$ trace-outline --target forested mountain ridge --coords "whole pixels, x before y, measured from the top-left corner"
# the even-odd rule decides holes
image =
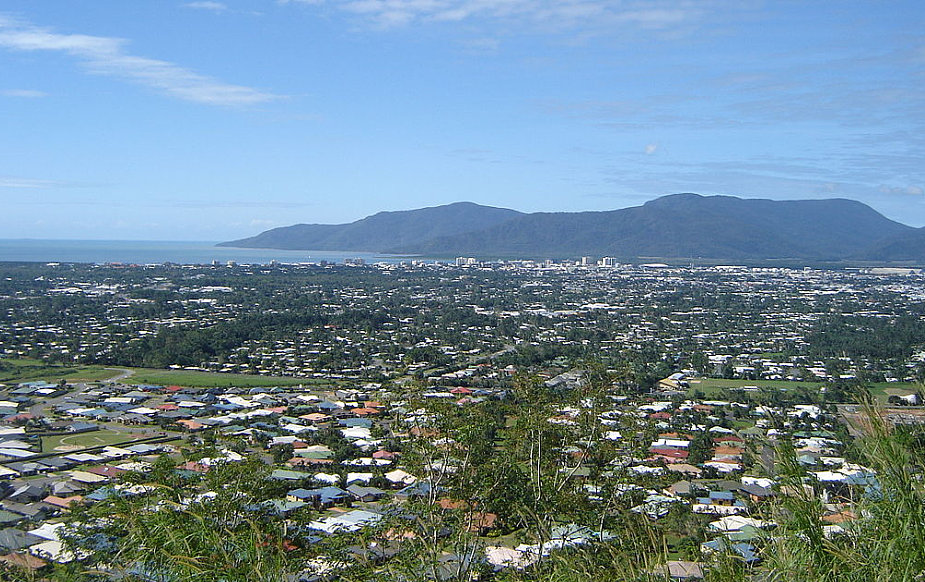
[[[925,261],[925,228],[919,228],[897,237],[893,237],[881,244],[865,251],[861,258],[871,261]]]
[[[877,248],[885,260],[916,260],[925,258],[925,244],[918,230],[887,218],[861,202],[844,199],[778,201],[685,193],[661,197],[639,206],[610,211],[595,212],[522,214],[514,211],[461,203],[415,211],[381,213],[348,225],[299,225],[268,231],[250,239],[223,244],[233,246],[304,249],[355,250],[431,256],[471,255],[481,257],[543,257],[610,256],[626,259],[650,257],[731,260],[790,259],[823,260],[865,259],[879,260]]]
[[[518,211],[479,205],[469,202],[460,202],[452,204],[406,211],[381,212],[351,223],[338,225],[300,224],[268,230],[254,237],[223,243],[218,246],[307,250],[378,251],[397,245],[410,245],[441,236],[448,236],[466,233],[500,224],[521,215]]]

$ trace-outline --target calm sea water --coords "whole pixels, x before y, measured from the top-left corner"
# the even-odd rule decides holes
[[[124,263],[150,264],[169,262],[181,264],[208,264],[215,260],[225,263],[231,260],[241,264],[265,264],[275,260],[281,263],[316,262],[323,261],[342,263],[349,258],[364,258],[368,263],[379,262],[395,263],[409,259],[403,257],[344,251],[298,251],[217,247],[210,242],[152,241],[66,240],[20,239],[0,239],[0,261],[31,262]]]

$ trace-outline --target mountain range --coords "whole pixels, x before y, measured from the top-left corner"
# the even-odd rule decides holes
[[[407,211],[381,212],[355,222],[339,225],[301,224],[269,230],[250,238],[223,243],[219,246],[259,248],[356,251],[433,256],[467,255],[481,257],[562,258],[582,256],[610,256],[626,260],[641,258],[725,260],[752,260],[787,259],[833,261],[843,260],[888,261],[925,261],[925,229],[917,229],[889,219],[861,202],[844,199],[778,201],[685,193],[665,196],[639,206],[610,211],[590,212],[525,213],[466,202]]]

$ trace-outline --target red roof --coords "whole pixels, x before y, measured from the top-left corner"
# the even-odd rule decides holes
[[[683,450],[670,448],[651,448],[650,452],[657,455],[667,457],[684,459],[688,458],[689,454],[688,452]]]
[[[29,420],[37,418],[35,415],[28,413],[20,413],[13,416],[8,417],[4,418],[5,422],[13,422],[23,420]]]
[[[181,419],[181,420],[176,421],[176,424],[180,425],[191,431],[200,430],[205,428],[205,425],[194,420]]]
[[[118,476],[120,474],[125,472],[125,470],[116,467],[108,466],[100,466],[86,469],[87,472],[94,474],[111,478]]]
[[[365,407],[367,408],[354,408],[349,411],[358,416],[365,416],[378,414],[380,411],[374,408]]]
[[[200,463],[192,461],[189,461],[177,467],[180,469],[187,470],[195,472],[204,473],[209,471],[209,467]]]
[[[69,508],[71,504],[79,502],[83,499],[81,496],[77,495],[64,498],[52,495],[50,495],[43,499],[43,502],[60,507],[65,509]]]

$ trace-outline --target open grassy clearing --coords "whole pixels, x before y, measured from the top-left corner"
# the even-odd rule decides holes
[[[795,382],[783,380],[747,380],[733,379],[703,378],[690,381],[690,392],[699,390],[708,396],[719,393],[722,389],[734,389],[749,386],[758,386],[759,388],[796,389],[799,387],[804,387],[817,390],[824,385],[822,382],[805,382],[801,381]]]
[[[171,370],[140,368],[123,368],[134,372],[123,382],[135,384],[178,385],[192,387],[262,387],[318,384],[331,382],[312,379],[244,374],[235,374],[186,370]],[[5,365],[0,371],[0,383],[12,384],[16,383],[42,380],[55,383],[63,378],[69,382],[90,382],[103,381],[122,375],[122,368],[109,368],[95,365],[83,366],[52,365],[39,360],[25,359],[5,359],[0,361]]]
[[[57,447],[67,447],[71,449],[110,445],[125,442],[132,439],[129,433],[120,432],[105,430],[74,434],[42,437],[42,452],[53,452],[60,449]]]
[[[882,382],[878,383],[873,383],[869,385],[869,390],[878,402],[882,403],[886,403],[888,398],[887,390],[900,392],[906,394],[911,394],[917,392],[922,391],[922,385],[914,382]]]
[[[36,360],[2,359],[3,367],[0,371],[0,383],[15,383],[44,380],[50,382],[55,382],[64,379],[70,382],[83,381],[102,381],[116,376],[120,373],[115,370],[105,368],[101,366],[82,366],[52,365]]]
[[[699,390],[709,397],[719,394],[722,390],[740,388],[747,386],[757,386],[761,388],[788,389],[793,390],[801,387],[813,390],[819,390],[827,384],[820,382],[815,382],[775,380],[751,380],[703,378],[698,380],[691,380],[689,394]],[[921,386],[913,382],[878,382],[867,384],[868,388],[872,396],[880,403],[886,403],[888,397],[887,390],[896,390],[908,393],[912,393],[921,390]]]
[[[186,370],[167,370],[136,368],[130,368],[134,373],[124,382],[136,384],[171,385],[191,387],[262,387],[304,385],[324,383],[331,383],[327,381],[301,378],[206,372]]]

